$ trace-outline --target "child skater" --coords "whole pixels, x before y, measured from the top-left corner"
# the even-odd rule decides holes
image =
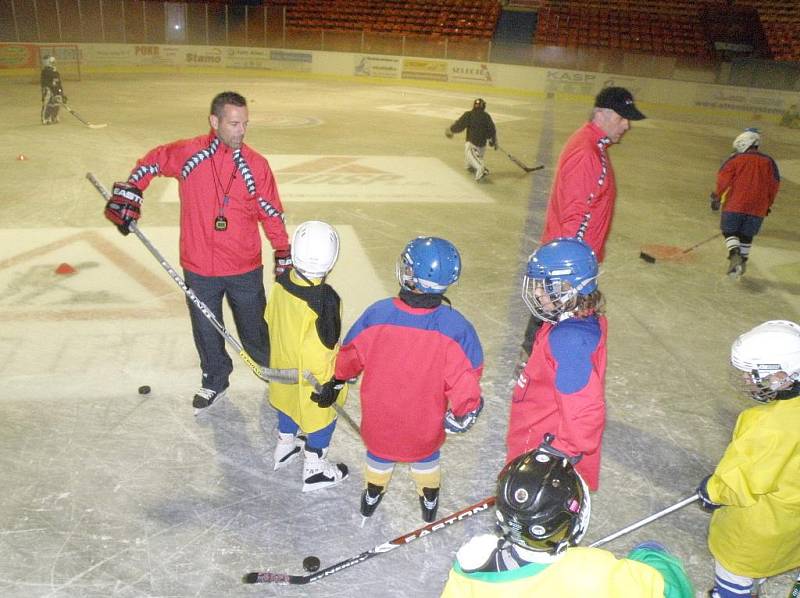
[[[601,444],[605,421],[604,383],[606,364],[606,318],[599,313],[602,303],[602,297],[597,287],[598,265],[594,252],[582,241],[575,238],[559,238],[538,248],[529,259],[523,285],[523,299],[533,314],[545,322],[536,334],[532,351],[513,392],[507,439],[507,462],[524,453],[536,448],[547,433],[555,436],[554,447],[577,460],[576,469],[592,491],[598,490]]]
[[[270,368],[297,368],[302,377],[298,384],[269,383],[269,402],[278,411],[278,437],[274,455],[274,470],[282,469],[304,453],[303,493],[337,485],[349,476],[346,464],[329,462],[326,457],[337,420],[332,402],[322,409],[310,399],[315,389],[301,375],[308,370],[318,380],[327,380],[332,376],[341,330],[341,302],[337,292],[324,281],[338,259],[339,239],[334,228],[325,222],[309,221],[298,225],[291,242],[291,253],[294,269],[285,271],[277,277],[268,301],[266,312],[270,341]],[[340,403],[346,398],[346,389],[340,396]]]
[[[702,481],[697,491],[705,507],[713,511],[708,534],[708,546],[716,561],[714,586],[709,595],[715,598],[747,598],[758,593],[758,587],[767,578],[800,567],[800,397],[800,327],[791,321],[766,321],[739,337],[732,346],[731,361],[736,377],[747,396],[763,404],[744,410],[739,416],[732,439],[712,475]]]
[[[334,378],[325,384],[319,398],[319,405],[331,404],[344,381],[363,373],[361,384],[361,434],[367,450],[365,484],[361,502],[361,514],[367,518],[374,513],[388,486],[396,462],[409,463],[419,498],[423,521],[435,521],[440,487],[440,449],[445,439],[445,431],[459,433],[467,431],[474,423],[483,405],[479,383],[483,366],[482,348],[474,328],[450,303],[444,295],[449,286],[457,282],[461,272],[461,259],[458,251],[449,241],[435,237],[418,237],[407,244],[398,261],[396,270],[400,288],[398,296],[384,299],[368,307],[348,332],[337,358]]]

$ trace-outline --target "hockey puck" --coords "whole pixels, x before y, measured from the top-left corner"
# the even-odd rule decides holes
[[[320,559],[315,556],[308,556],[303,560],[302,564],[304,570],[310,572],[314,572],[318,570],[320,566]]]
[[[146,395],[150,393],[151,389],[149,385],[143,385],[138,388],[138,393],[142,395]]]

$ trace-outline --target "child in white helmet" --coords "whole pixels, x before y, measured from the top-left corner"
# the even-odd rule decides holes
[[[747,129],[736,137],[733,142],[734,153],[722,164],[717,175],[716,189],[711,195],[711,210],[718,210],[722,207],[720,226],[728,252],[729,267],[727,273],[731,277],[738,278],[744,273],[754,238],[758,233],[764,219],[770,212],[780,185],[780,176],[777,164],[770,156],[760,151],[761,135],[756,129]]]
[[[327,381],[332,376],[341,330],[341,299],[325,279],[337,260],[339,249],[339,238],[333,226],[319,221],[308,221],[299,225],[292,238],[291,253],[294,268],[279,275],[271,291],[266,311],[270,342],[270,368],[297,368],[301,375],[298,384],[269,383],[269,402],[278,411],[278,437],[274,455],[274,470],[282,469],[304,453],[303,493],[336,485],[348,477],[348,467],[342,463],[330,463],[326,457],[337,420],[334,406],[321,408],[309,399],[315,388],[301,376],[303,372],[310,371],[317,380]],[[339,404],[344,403],[346,388],[339,395]]]
[[[716,560],[714,589],[708,594],[714,598],[749,597],[756,584],[763,583],[764,579],[800,567],[800,397],[800,325],[783,320],[765,322],[739,337],[732,346],[731,361],[738,383],[749,397],[763,404],[743,411],[738,418],[732,439],[713,474],[701,482],[698,493],[705,507],[714,511],[709,527],[708,546]]]

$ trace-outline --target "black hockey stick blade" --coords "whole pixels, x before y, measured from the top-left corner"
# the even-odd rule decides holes
[[[375,556],[388,552],[429,534],[433,533],[488,509],[495,503],[495,497],[492,496],[454,513],[394,539],[374,547],[353,557],[341,561],[319,571],[305,575],[296,575],[273,573],[268,571],[247,573],[242,579],[243,583],[249,584],[264,583],[272,583],[282,585],[301,585],[310,583],[361,563]]]
[[[541,165],[534,167],[530,167],[525,164],[520,160],[507,151],[496,143],[495,147],[506,155],[512,162],[518,166],[527,173],[542,169],[545,166]]]
[[[656,262],[656,258],[653,256],[643,251],[641,251],[639,255],[640,259],[644,260],[646,262],[651,264]]]

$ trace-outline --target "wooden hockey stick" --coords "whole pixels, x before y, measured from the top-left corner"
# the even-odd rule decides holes
[[[181,277],[141,231],[134,220],[128,226],[130,232],[135,234],[194,305],[233,349],[234,349],[257,377],[266,382],[273,381],[288,384],[298,384],[298,369],[275,369],[262,366],[255,362],[238,341],[229,333],[203,301],[198,298]],[[87,173],[86,177],[103,197],[108,201],[111,196],[109,192],[97,178],[91,173]]]
[[[524,163],[508,152],[498,144],[496,144],[495,147],[506,155],[511,161],[522,169],[527,173],[543,169],[545,165],[539,165],[534,167],[530,167],[524,164]]]
[[[62,101],[58,102],[58,103],[83,124],[92,129],[98,129],[108,127],[107,123],[99,124],[94,124],[87,121],[80,116],[77,112],[70,108],[67,104]]]

